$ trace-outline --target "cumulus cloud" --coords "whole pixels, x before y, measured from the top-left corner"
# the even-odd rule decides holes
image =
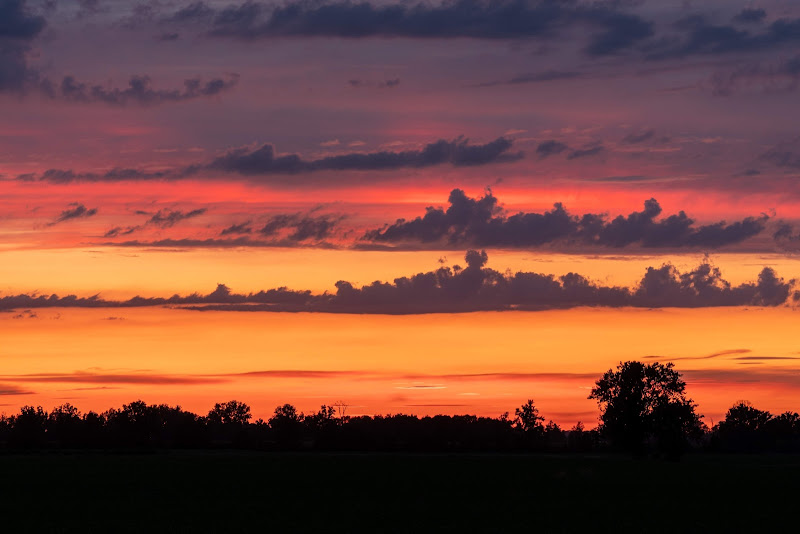
[[[393,224],[366,232],[361,240],[372,243],[399,244],[422,246],[432,244],[454,247],[472,246],[483,247],[534,247],[552,243],[566,245],[590,245],[619,248],[634,245],[649,248],[675,248],[688,247],[715,248],[737,243],[761,233],[765,228],[767,216],[751,217],[729,224],[722,221],[707,225],[698,225],[683,212],[659,218],[663,209],[654,198],[644,202],[644,210],[609,220],[602,214],[571,215],[561,203],[555,204],[552,210],[542,213],[525,213],[507,214],[499,207],[497,198],[490,191],[480,198],[469,198],[460,188],[450,192],[448,209],[428,207],[424,216],[411,220],[399,219]]]
[[[58,307],[130,307],[163,305],[184,306],[199,310],[324,312],[335,313],[414,314],[444,312],[451,313],[492,310],[571,308],[576,306],[639,307],[780,306],[790,298],[800,299],[798,292],[793,290],[796,281],[782,279],[770,268],[764,267],[756,281],[734,286],[723,278],[720,270],[707,262],[688,272],[680,272],[670,264],[648,268],[639,283],[630,288],[603,285],[576,273],[558,276],[528,272],[502,273],[486,267],[488,256],[485,251],[469,250],[465,256],[466,266],[441,267],[436,270],[397,278],[391,282],[378,281],[359,287],[343,280],[336,283],[334,293],[313,294],[309,291],[295,291],[284,287],[247,294],[237,294],[221,283],[213,293],[163,298],[135,297],[126,301],[107,301],[96,295],[88,298],[51,295],[14,295],[0,297],[0,309]]]

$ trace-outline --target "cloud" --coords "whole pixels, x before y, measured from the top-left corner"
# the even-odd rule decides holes
[[[705,261],[692,271],[680,272],[670,264],[648,268],[639,283],[632,287],[607,286],[594,282],[579,274],[571,273],[559,277],[529,272],[502,273],[486,267],[488,256],[485,251],[468,250],[465,256],[466,267],[454,266],[397,278],[390,282],[377,281],[359,288],[344,280],[335,283],[336,291],[319,294],[282,287],[248,294],[236,294],[222,283],[210,294],[175,295],[169,298],[137,297],[124,301],[103,300],[97,295],[87,298],[51,295],[12,295],[0,297],[0,309],[60,307],[113,308],[152,306],[181,306],[196,310],[250,311],[391,314],[453,313],[481,311],[560,309],[581,306],[624,307],[645,307],[776,306],[783,305],[792,294],[795,281],[781,279],[771,268],[765,267],[756,281],[735,286],[726,281],[718,269]]]
[[[102,103],[115,106],[123,106],[131,104],[150,106],[174,102],[180,102],[216,96],[235,87],[238,83],[239,78],[238,74],[232,74],[225,78],[215,78],[204,82],[201,78],[197,77],[184,80],[182,89],[153,89],[151,77],[144,75],[136,75],[131,77],[126,88],[121,89],[105,87],[98,85],[90,85],[78,81],[71,75],[65,76],[60,83],[56,84],[48,79],[43,80],[40,84],[41,90],[51,98],[73,102],[88,103]]]
[[[470,38],[477,39],[508,39],[552,37],[565,28],[574,27],[589,28],[589,41],[584,52],[596,56],[617,53],[653,35],[653,24],[635,15],[621,12],[613,2],[598,3],[559,2],[547,0],[456,0],[437,4],[394,2],[376,4],[364,1],[339,1],[317,2],[291,1],[274,7],[250,1],[216,9],[200,1],[163,18],[165,24],[191,24],[204,26],[210,35],[246,40],[266,39],[291,36],[314,37],[334,37],[354,39],[374,37],[402,37],[424,39]]]
[[[129,241],[104,243],[104,245],[111,246],[141,248],[175,249],[176,250],[194,248],[239,248],[244,247],[263,248],[310,247],[317,248],[334,249],[339,247],[325,241],[313,242],[305,242],[283,238],[265,240],[253,239],[245,236],[234,238],[219,239],[211,238],[204,239],[188,238],[182,238],[174,239],[170,238],[151,241],[143,241],[135,240]]]
[[[604,151],[606,149],[601,145],[594,146],[582,149],[577,149],[571,152],[567,157],[568,160],[572,160],[596,155]]]
[[[172,227],[179,222],[205,214],[208,210],[205,208],[201,208],[185,212],[166,208],[160,210],[144,223],[147,225],[152,225],[161,228],[168,228]]]
[[[383,81],[377,83],[370,81],[358,79],[352,79],[348,80],[348,85],[354,88],[370,87],[374,87],[380,89],[389,89],[394,88],[400,85],[400,78],[394,78],[392,79],[387,79]]]
[[[585,74],[577,71],[564,71],[552,69],[544,71],[522,74],[506,80],[481,83],[474,87],[490,87],[500,85],[507,85],[528,84],[580,78],[585,77]]]
[[[714,359],[726,356],[751,353],[753,351],[749,349],[729,349],[702,356],[671,357],[667,358],[660,356],[645,356],[644,359],[657,360],[681,361],[686,360],[701,360]],[[745,359],[750,359],[754,357],[737,357],[739,358],[732,358],[736,360]]]
[[[278,237],[283,234],[285,239],[291,242],[298,242],[310,240],[321,241],[332,236],[335,229],[345,217],[327,214],[315,216],[310,214],[295,213],[297,214],[281,214],[270,217],[258,233],[267,237]],[[288,234],[283,232],[289,230]]]
[[[622,143],[627,144],[638,144],[649,140],[653,138],[655,134],[654,130],[650,129],[642,132],[628,134],[622,139]]]
[[[163,229],[170,228],[182,221],[200,216],[207,212],[207,208],[201,208],[185,212],[168,208],[164,208],[153,214],[139,210],[135,213],[138,215],[150,215],[149,219],[140,225],[122,227],[118,226],[110,229],[102,236],[106,238],[114,238],[132,234],[149,226],[154,226]]]
[[[198,78],[185,79],[183,89],[156,89],[152,87],[150,78],[145,75],[132,76],[126,88],[112,88],[80,82],[72,75],[65,75],[59,83],[51,80],[29,65],[28,56],[34,40],[41,35],[47,24],[46,18],[32,12],[25,0],[0,0],[0,92],[13,92],[24,94],[35,92],[51,98],[70,102],[101,103],[119,106],[130,104],[149,105],[184,101],[215,96],[234,87],[238,82],[238,74],[232,74],[224,78],[217,77],[205,82]],[[79,15],[91,14],[97,10],[97,2],[93,0],[81,0]]]
[[[98,210],[97,208],[88,209],[82,203],[71,203],[69,208],[61,212],[61,214],[54,220],[47,225],[52,226],[67,221],[82,218],[88,218],[97,214]]]
[[[21,388],[15,385],[7,384],[0,384],[0,396],[8,396],[25,395],[34,394],[35,392]]]
[[[254,231],[250,225],[251,220],[243,223],[234,224],[224,229],[220,232],[220,236],[224,236],[234,234],[250,234]]]
[[[732,19],[736,22],[748,24],[759,23],[765,19],[767,14],[765,10],[761,8],[749,8],[745,7]]]
[[[599,246],[618,248],[635,245],[647,248],[716,248],[741,242],[763,232],[768,216],[751,217],[729,224],[722,222],[699,226],[683,212],[658,219],[662,211],[656,199],[649,199],[644,204],[644,210],[609,220],[602,214],[571,215],[562,204],[558,203],[548,212],[507,214],[499,207],[497,198],[490,191],[480,198],[469,198],[460,188],[450,192],[448,209],[428,207],[424,216],[411,220],[399,219],[393,224],[366,232],[361,239],[366,242],[401,245],[462,247],[467,246],[520,248],[541,246],[547,244]]]
[[[508,153],[513,144],[511,140],[501,137],[482,145],[469,144],[468,139],[460,137],[452,141],[442,140],[428,144],[420,149],[397,152],[384,151],[368,153],[352,153],[325,157],[314,160],[305,160],[297,154],[277,156],[272,145],[266,144],[255,147],[244,147],[233,149],[204,166],[205,170],[230,172],[247,175],[292,174],[304,172],[357,170],[390,170],[404,168],[418,168],[438,165],[447,163],[456,166],[475,166],[498,162],[516,161],[523,156],[519,153]],[[196,172],[200,168],[191,170]]]
[[[0,92],[22,91],[31,77],[35,75],[29,68],[27,61],[27,55],[31,48],[31,43],[42,31],[46,25],[46,20],[42,17],[31,12],[28,8],[25,0],[0,0]]]
[[[134,226],[122,227],[118,226],[110,229],[102,237],[109,238],[113,238],[126,235],[130,235],[141,228],[141,226]]]
[[[694,15],[679,21],[675,28],[680,31],[677,36],[664,36],[655,43],[648,46],[647,59],[656,60],[682,58],[693,55],[706,55],[741,54],[758,51],[769,50],[784,46],[790,46],[800,41],[800,19],[780,18],[768,25],[763,31],[756,33],[735,26],[714,24],[704,16]]]
[[[800,54],[789,59],[771,63],[748,63],[730,71],[718,72],[711,77],[708,83],[714,96],[729,96],[735,93],[744,91],[775,92],[784,92],[796,90],[800,81]]]
[[[556,140],[547,140],[540,143],[537,147],[536,152],[540,159],[542,159],[552,155],[556,155],[568,150],[569,147],[565,144]]]
[[[17,179],[21,181],[41,181],[59,184],[64,184],[76,182],[107,182],[153,180],[163,180],[180,177],[176,171],[148,171],[141,169],[115,167],[103,173],[82,172],[76,172],[70,169],[49,169],[37,176],[29,174],[18,175]]]
[[[89,383],[112,384],[147,384],[170,385],[189,385],[215,383],[224,381],[223,379],[209,376],[181,375],[162,375],[145,372],[135,373],[101,373],[90,371],[78,371],[71,373],[42,373],[19,375],[9,375],[0,377],[0,380],[12,380],[16,382],[31,383]]]
[[[221,172],[251,177],[275,175],[290,175],[320,171],[388,171],[406,168],[421,168],[446,164],[458,167],[466,167],[518,161],[525,155],[521,152],[511,152],[513,141],[502,136],[484,144],[470,144],[468,139],[462,136],[450,141],[440,140],[424,145],[420,149],[401,151],[355,152],[323,157],[318,159],[304,159],[300,154],[276,155],[273,145],[267,144],[234,148],[209,162],[199,162],[183,168],[156,170],[116,167],[102,173],[92,172],[76,172],[70,169],[49,169],[38,175],[26,173],[16,177],[20,182],[42,181],[54,183],[140,181],[162,180],[167,181],[192,178],[202,174],[216,175]]]

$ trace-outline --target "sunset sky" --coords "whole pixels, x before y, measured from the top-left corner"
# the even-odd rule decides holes
[[[794,0],[302,0],[256,1],[0,0],[0,413],[28,404],[50,407],[66,402],[97,411],[138,399],[205,412],[215,402],[236,399],[252,404],[254,416],[267,418],[278,403],[290,402],[305,411],[343,400],[353,413],[468,413],[497,416],[532,397],[544,416],[568,427],[579,421],[594,427],[599,412],[587,395],[596,377],[623,360],[674,362],[709,426],[739,399],[776,413],[800,409],[800,255],[800,4]]]

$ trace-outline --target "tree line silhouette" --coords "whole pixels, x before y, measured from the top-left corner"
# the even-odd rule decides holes
[[[600,425],[588,431],[581,422],[567,430],[541,416],[533,400],[496,418],[467,415],[441,415],[421,417],[403,414],[348,417],[345,404],[322,405],[318,411],[305,415],[288,403],[277,407],[269,420],[253,419],[249,405],[235,400],[217,404],[204,416],[165,404],[149,405],[140,400],[100,413],[82,413],[68,402],[48,412],[40,406],[24,406],[13,416],[0,415],[0,450],[84,449],[117,450],[198,449],[229,448],[269,450],[453,452],[507,452],[538,451],[561,452],[620,451],[676,457],[692,449],[731,452],[800,451],[800,415],[792,411],[776,415],[755,408],[745,401],[734,403],[723,420],[709,429],[696,411],[696,404],[685,395],[686,384],[671,364],[627,362],[607,371],[596,383],[588,398],[596,400],[600,409]]]

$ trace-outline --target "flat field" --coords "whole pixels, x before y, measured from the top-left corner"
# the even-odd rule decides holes
[[[689,455],[677,462],[619,456],[529,455],[301,454],[230,452],[160,452],[151,454],[53,453],[0,456],[0,472],[3,478],[0,512],[2,532],[187,532],[701,532],[794,531],[797,526],[796,505],[800,496],[800,455]]]

